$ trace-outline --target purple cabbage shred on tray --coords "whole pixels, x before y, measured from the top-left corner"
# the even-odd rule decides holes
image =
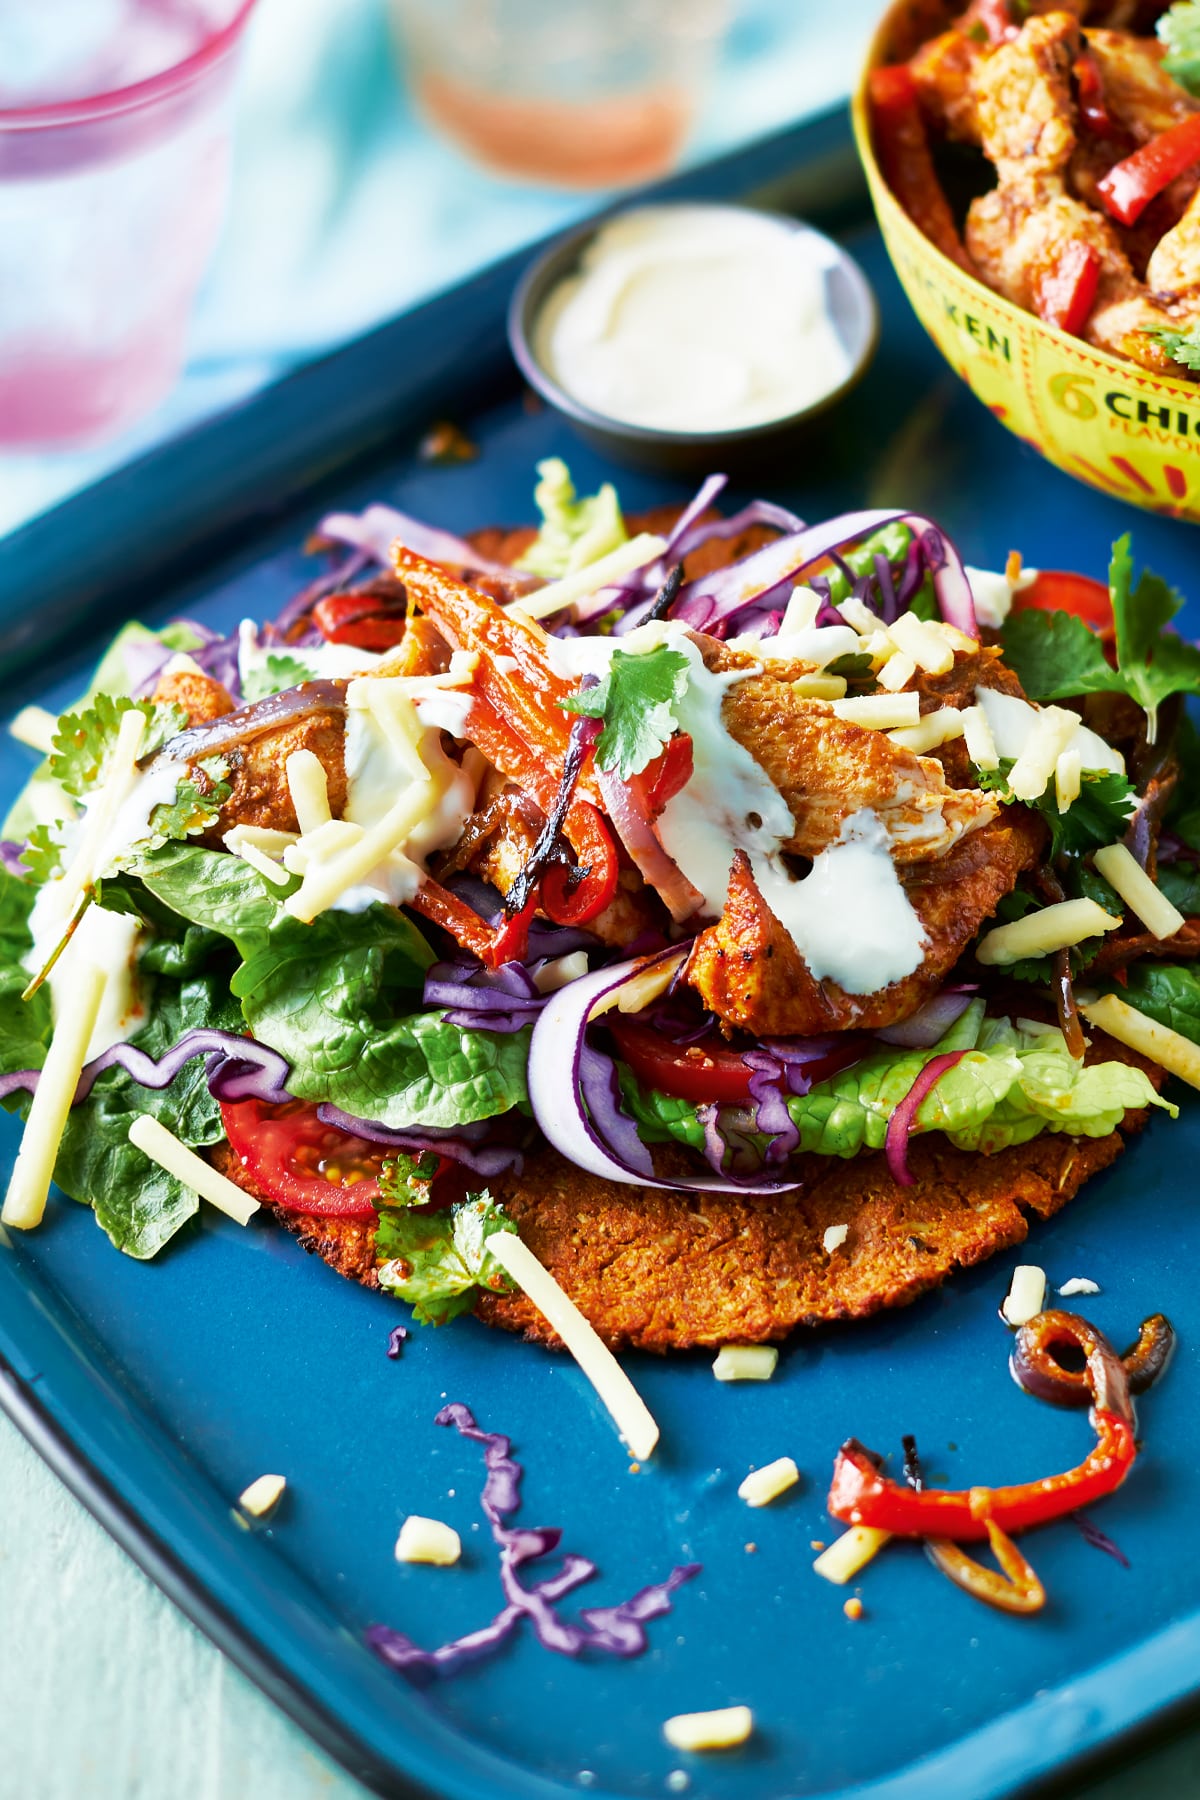
[[[408,1330],[404,1325],[395,1325],[389,1333],[386,1353],[389,1359],[395,1360],[400,1357],[403,1343],[407,1340]]]
[[[664,1581],[647,1586],[620,1604],[580,1610],[578,1620],[567,1619],[558,1609],[558,1601],[597,1573],[596,1564],[577,1554],[565,1553],[559,1572],[527,1587],[519,1578],[521,1568],[557,1550],[562,1534],[558,1528],[526,1528],[505,1523],[519,1509],[523,1467],[511,1454],[511,1441],[506,1435],[483,1431],[464,1403],[450,1403],[435,1416],[436,1425],[453,1425],[459,1433],[483,1446],[486,1475],[480,1503],[500,1552],[500,1578],[506,1604],[489,1624],[429,1651],[389,1626],[373,1625],[364,1633],[367,1644],[388,1665],[415,1680],[450,1671],[501,1646],[527,1617],[541,1646],[572,1658],[587,1650],[623,1658],[635,1657],[647,1648],[646,1623],[670,1611],[673,1591],[700,1571],[700,1564],[678,1565]]]

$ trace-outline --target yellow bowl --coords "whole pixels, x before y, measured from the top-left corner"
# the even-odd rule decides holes
[[[936,17],[937,1],[901,0],[887,12],[874,38],[852,106],[854,131],[883,238],[899,279],[919,319],[948,362],[989,410],[1013,433],[1061,469],[1092,486],[1153,511],[1200,522],[1200,386],[1155,375],[1053,328],[990,290],[937,250],[907,215],[883,179],[871,141],[868,83],[872,68],[908,55],[921,39],[914,36],[916,14],[927,27]]]

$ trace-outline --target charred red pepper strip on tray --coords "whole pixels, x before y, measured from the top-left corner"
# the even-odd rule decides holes
[[[522,959],[528,930],[528,918],[523,915],[523,930],[515,930],[520,921],[506,921],[497,931],[455,895],[428,876],[409,903],[411,909],[448,932],[463,947],[475,955],[488,967],[499,967],[504,961]]]
[[[1036,311],[1044,321],[1074,336],[1080,335],[1094,304],[1101,270],[1101,259],[1095,247],[1076,241],[1067,244],[1036,286]]]
[[[1126,227],[1135,224],[1148,205],[1178,177],[1200,161],[1200,114],[1194,114],[1168,129],[1113,167],[1098,184],[1098,192],[1108,214]]]
[[[1120,1359],[1098,1329],[1072,1314],[1040,1315],[1053,1330],[1055,1343],[1075,1343],[1086,1355],[1086,1377],[1093,1401],[1089,1416],[1097,1441],[1085,1461],[1072,1470],[1015,1486],[961,1490],[914,1489],[884,1475],[876,1458],[853,1438],[838,1452],[827,1505],[831,1516],[843,1522],[887,1531],[892,1535],[967,1542],[989,1538],[989,1520],[1009,1535],[1083,1509],[1117,1489],[1136,1459],[1135,1425],[1126,1372]],[[1036,1319],[1021,1330],[1038,1338]]]
[[[920,108],[915,78],[907,63],[877,68],[870,73],[869,87],[876,151],[886,182],[916,226],[944,253],[968,274],[976,271],[963,245],[935,169]]]

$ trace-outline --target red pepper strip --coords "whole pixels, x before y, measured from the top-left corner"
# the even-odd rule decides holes
[[[562,704],[577,688],[576,682],[554,674],[545,652],[546,635],[537,625],[509,615],[494,599],[454,579],[448,573],[397,544],[394,553],[395,570],[409,595],[434,621],[453,648],[477,653],[480,659],[472,684],[472,693],[487,705],[525,747],[527,763],[548,765],[551,800],[567,751],[571,719]],[[596,804],[601,799],[589,766],[579,776],[578,791]],[[546,811],[550,802],[539,800]]]
[[[1025,1615],[1040,1610],[1045,1604],[1045,1590],[1035,1571],[1013,1542],[989,1517],[985,1522],[991,1547],[1001,1568],[996,1571],[978,1563],[951,1541],[944,1539],[930,1540],[925,1547],[930,1560],[957,1585],[973,1596],[1003,1611]]]
[[[497,967],[508,961],[524,961],[527,952],[529,928],[537,906],[537,894],[533,893],[521,912],[506,920],[498,928],[492,948],[490,966]]]
[[[963,245],[934,166],[920,109],[916,79],[907,63],[873,69],[869,81],[876,151],[885,180],[911,219],[932,243],[967,273],[975,274],[974,266]]]
[[[882,1529],[893,1535],[971,1541],[987,1538],[989,1519],[1009,1533],[1039,1525],[1094,1503],[1120,1486],[1136,1457],[1133,1420],[1095,1407],[1089,1416],[1098,1441],[1085,1461],[1072,1470],[1037,1481],[1004,1488],[959,1490],[922,1489],[919,1493],[883,1475],[870,1454],[853,1438],[838,1453],[827,1505],[830,1515],[844,1523]]]
[[[693,773],[693,746],[691,736],[686,733],[680,733],[671,739],[662,753],[644,769],[638,779],[651,812],[657,815],[671,799],[687,785]]]
[[[1101,259],[1095,247],[1073,240],[1066,245],[1050,269],[1042,277],[1036,288],[1036,311],[1044,321],[1074,336],[1080,335],[1094,304],[1101,270]]]
[[[455,895],[428,877],[408,905],[423,917],[443,928],[464,948],[473,953],[488,967],[498,967],[506,960],[519,960],[523,946],[519,934],[512,931],[518,920],[507,921],[497,931]],[[524,929],[527,936],[528,920],[523,914],[518,916],[525,921]]]
[[[1178,177],[1200,160],[1200,114],[1194,114],[1168,129],[1113,167],[1099,183],[1097,190],[1108,214],[1126,227],[1135,224],[1148,205]]]
[[[1086,47],[1077,59],[1073,67],[1077,90],[1080,117],[1095,136],[1110,137],[1116,135],[1118,129],[1107,108],[1101,71],[1093,54]]]
[[[407,622],[404,610],[384,609],[378,597],[368,594],[342,593],[326,596],[313,607],[312,618],[327,642],[348,645],[372,651],[381,652],[398,646],[405,634]]]
[[[617,891],[619,868],[615,846],[600,814],[586,802],[578,802],[567,813],[567,833],[586,873],[572,885],[567,870],[560,864],[552,864],[542,877],[541,894],[544,909],[552,921],[561,925],[582,925],[593,919],[611,903]]]

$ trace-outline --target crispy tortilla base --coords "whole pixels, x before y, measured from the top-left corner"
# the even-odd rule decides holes
[[[915,1139],[910,1146],[911,1187],[896,1183],[882,1155],[805,1158],[802,1190],[773,1197],[695,1194],[621,1186],[580,1171],[549,1149],[528,1159],[523,1175],[490,1183],[526,1241],[609,1344],[659,1351],[781,1339],[800,1326],[867,1317],[884,1308],[909,1304],[953,1273],[1025,1241],[1032,1221],[1052,1216],[1095,1174],[1113,1162],[1147,1117],[1141,1111],[1128,1113],[1120,1130],[1094,1140],[1050,1134],[989,1157],[955,1150],[940,1135]],[[277,1220],[345,1277],[376,1287],[372,1222],[300,1215],[273,1208]],[[559,1340],[523,1294],[482,1296],[476,1311],[484,1321],[552,1346]],[[1161,1072],[1098,1034],[1089,1059],[1125,1057],[1160,1080]],[[258,1193],[225,1145],[214,1158],[238,1184]],[[845,1243],[829,1254],[822,1245],[828,1227],[849,1227]]]

